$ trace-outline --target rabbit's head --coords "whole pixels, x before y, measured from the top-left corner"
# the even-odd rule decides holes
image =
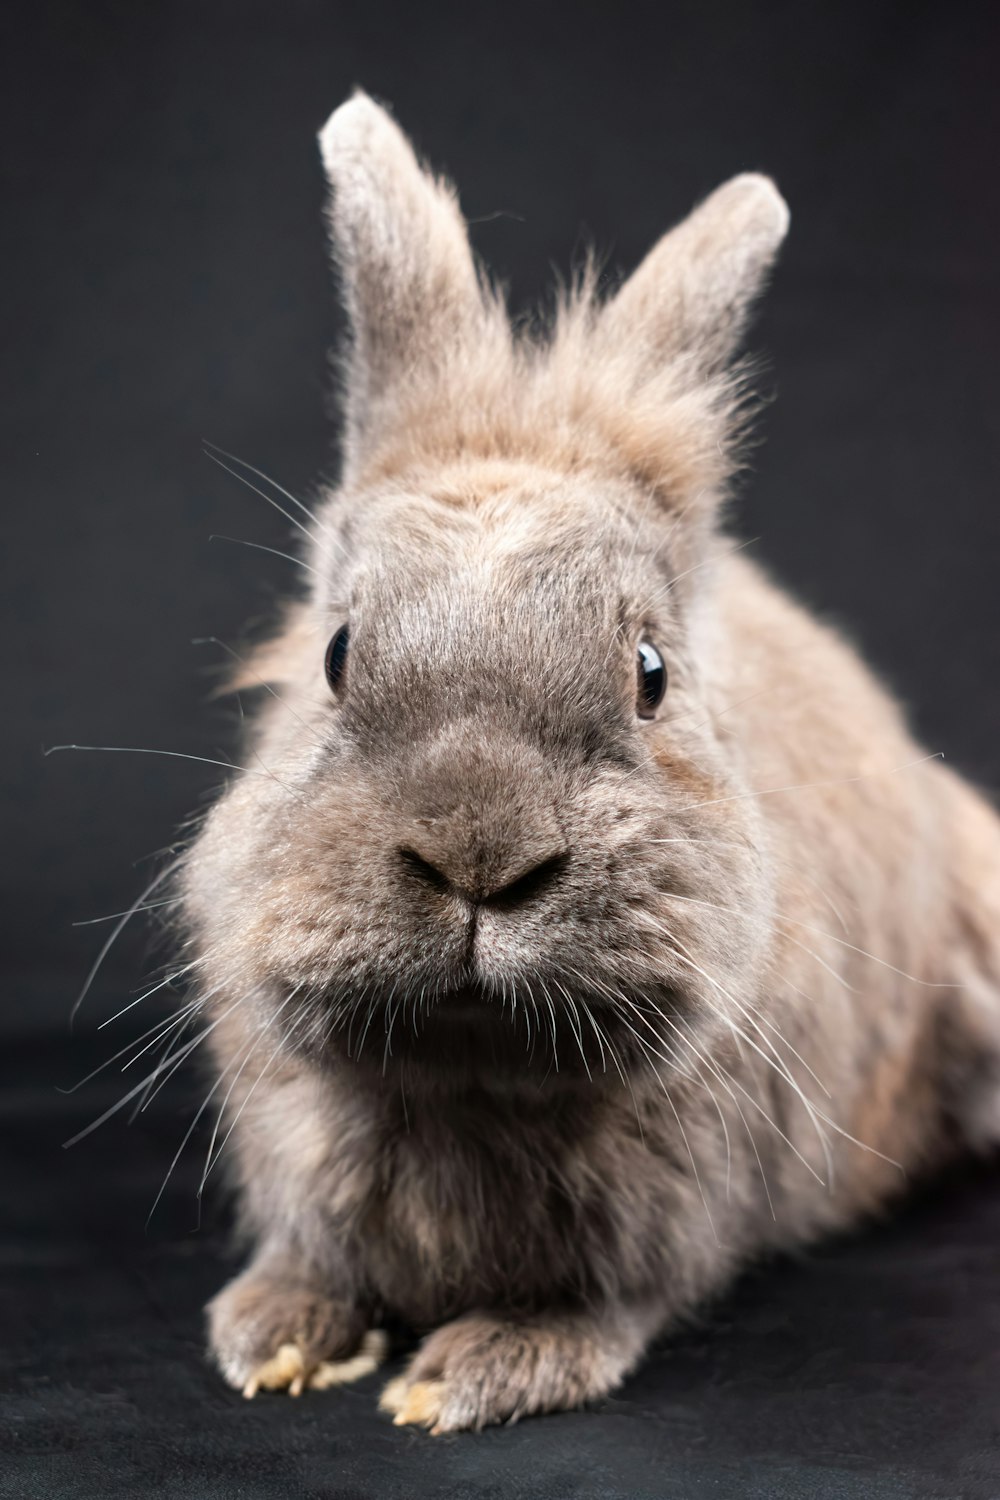
[[[242,686],[266,685],[246,768],[207,819],[186,863],[186,903],[214,1004],[245,1007],[287,1047],[438,1074],[465,1057],[495,1068],[570,1073],[622,1067],[648,1047],[669,1054],[678,1017],[707,1031],[720,1024],[759,951],[771,895],[755,800],[743,796],[739,745],[725,735],[714,593],[720,501],[730,472],[740,393],[727,364],[787,226],[787,208],[768,179],[743,175],[723,186],[660,242],[615,295],[601,299],[592,273],[561,300],[546,334],[513,333],[500,299],[478,273],[453,193],[422,168],[386,112],[360,94],[335,113],[320,136],[331,191],[330,230],[352,336],[342,369],[345,414],[343,480],[306,522],[308,594],[292,608],[284,631],[247,664]]]

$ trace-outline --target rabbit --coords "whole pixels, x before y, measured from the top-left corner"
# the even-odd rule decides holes
[[[561,293],[548,324],[513,329],[501,296],[475,262],[453,189],[426,171],[387,110],[359,91],[334,113],[318,137],[330,189],[329,232],[351,336],[342,360],[342,474],[314,511],[297,511],[307,582],[273,638],[242,657],[233,686],[259,689],[246,766],[207,814],[182,863],[180,890],[248,1263],[207,1309],[211,1358],[239,1391],[324,1389],[377,1369],[398,1327],[423,1340],[379,1400],[395,1421],[446,1434],[595,1402],[620,1386],[650,1346],[724,1290],[749,1263],[857,1224],[887,1208],[912,1179],[1000,1136],[1000,824],[986,799],[912,740],[898,706],[841,637],[794,602],[726,533],[724,511],[748,422],[747,366],[736,359],[747,318],[789,226],[788,208],[768,177],[741,174],[710,195],[609,295],[592,268]]]

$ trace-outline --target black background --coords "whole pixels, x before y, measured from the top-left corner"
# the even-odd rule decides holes
[[[1000,785],[998,425],[1000,64],[995,7],[960,3],[544,5],[221,0],[60,4],[42,0],[3,8],[4,291],[10,317],[2,342],[3,780],[8,815],[3,852],[4,1211],[12,1386],[0,1423],[3,1495],[469,1495],[995,1495],[1000,1271],[993,1255],[1000,1205],[988,1178],[944,1188],[893,1227],[751,1280],[706,1326],[660,1356],[607,1409],[433,1446],[374,1417],[371,1383],[345,1395],[242,1406],[200,1363],[199,1305],[222,1278],[218,1230],[194,1234],[193,1167],[183,1157],[147,1233],[143,1221],[182,1134],[186,1089],[167,1090],[130,1132],[116,1118],[67,1154],[58,1145],[125,1091],[115,1068],[71,1096],[56,1093],[153,1020],[96,1027],[131,997],[148,966],[142,931],[122,934],[71,1036],[67,1013],[107,927],[71,925],[128,906],[181,821],[219,782],[212,767],[153,756],[40,752],[56,743],[144,746],[225,759],[234,753],[235,709],[207,700],[221,652],[192,638],[239,641],[292,584],[290,565],[210,535],[287,548],[284,520],[203,457],[207,437],[305,494],[336,467],[326,354],[339,328],[324,255],[316,129],[357,82],[389,102],[427,156],[457,179],[476,243],[524,307],[592,241],[626,270],[697,197],[740,169],[772,172],[792,206],[792,233],[751,344],[769,356],[774,394],[735,525],[799,593],[849,629],[911,708],[925,741],[994,792]]]

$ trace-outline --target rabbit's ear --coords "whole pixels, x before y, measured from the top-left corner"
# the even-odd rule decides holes
[[[328,214],[332,244],[351,330],[351,344],[346,371],[347,467],[377,441],[399,383],[421,380],[477,335],[488,314],[455,193],[421,167],[408,141],[386,111],[360,91],[333,113],[318,137],[331,195]]]
[[[756,174],[742,174],[725,183],[660,240],[603,311],[599,323],[600,335],[618,353],[634,362],[637,380],[647,378],[675,360],[683,360],[695,375],[711,375],[721,369],[736,349],[752,304],[762,287],[789,225],[789,209],[770,178]]]

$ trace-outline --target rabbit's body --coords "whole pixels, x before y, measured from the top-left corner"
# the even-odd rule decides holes
[[[912,742],[894,705],[842,641],[781,594],[714,526],[732,404],[720,367],[786,222],[777,194],[761,179],[738,179],[672,234],[604,311],[580,294],[544,348],[514,346],[496,305],[478,289],[452,200],[420,173],[395,127],[363,97],[334,115],[323,144],[335,191],[333,226],[354,326],[345,479],[312,534],[317,587],[254,667],[274,688],[258,719],[254,765],[212,813],[188,860],[184,891],[201,962],[253,1263],[211,1306],[213,1351],[229,1381],[242,1387],[326,1385],[371,1365],[371,1328],[398,1319],[429,1336],[384,1401],[399,1419],[451,1430],[573,1404],[613,1389],[651,1340],[762,1251],[797,1245],[879,1208],[915,1173],[1000,1132],[1000,823],[981,799]],[[634,715],[635,642],[656,641]],[[323,680],[323,649],[348,620],[334,663],[332,697]],[[669,678],[662,705],[649,703],[660,658]]]

